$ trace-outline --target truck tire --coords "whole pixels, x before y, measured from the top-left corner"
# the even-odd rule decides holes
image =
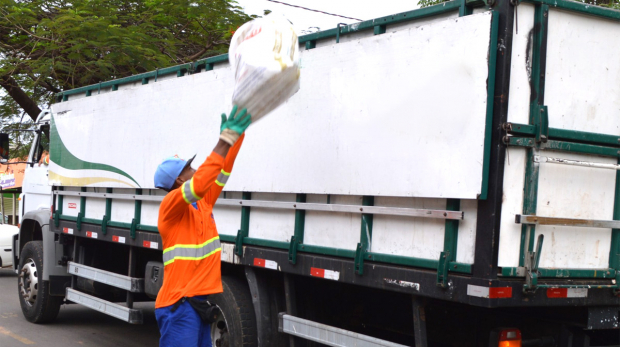
[[[209,296],[208,300],[219,307],[221,311],[216,321],[211,326],[211,336],[214,347],[257,347],[257,337],[256,318],[250,292],[247,283],[237,278],[223,275],[222,279],[223,289],[223,293]]]
[[[21,251],[18,269],[18,292],[21,308],[24,316],[29,322],[36,323],[45,323],[53,321],[57,317],[63,298],[61,297],[51,296],[49,292],[49,281],[42,281],[43,267],[43,248],[42,241],[29,241]]]

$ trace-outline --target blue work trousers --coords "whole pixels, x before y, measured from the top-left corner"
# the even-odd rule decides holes
[[[160,343],[160,347],[212,347],[210,325],[202,321],[199,315],[186,299],[173,313],[172,309],[174,305],[156,309],[155,312],[158,325],[161,334]],[[206,299],[206,296],[199,296],[198,299]]]

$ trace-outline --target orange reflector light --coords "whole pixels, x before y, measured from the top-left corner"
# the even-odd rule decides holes
[[[520,330],[516,329],[505,329],[500,332],[499,341],[498,347],[522,347],[522,339]]]

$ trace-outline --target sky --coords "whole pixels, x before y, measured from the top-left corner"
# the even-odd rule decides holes
[[[412,10],[417,8],[417,0],[301,0],[278,0],[278,1],[322,11],[363,20],[371,19],[393,14]],[[342,18],[309,11],[263,0],[237,0],[240,7],[242,7],[247,14],[263,15],[265,9],[282,14],[293,23],[299,35],[306,33],[304,31],[312,27],[318,27],[322,30],[334,28],[340,23],[350,24],[358,22],[355,20]]]

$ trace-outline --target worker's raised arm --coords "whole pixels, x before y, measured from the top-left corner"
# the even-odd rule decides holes
[[[227,181],[231,174],[234,164],[236,158],[244,139],[245,135],[246,134],[242,134],[232,147],[231,146],[225,158],[223,167],[217,177],[215,183],[216,185],[211,187],[208,192],[205,196],[206,202],[211,205],[214,205],[216,201],[227,182]]]
[[[223,113],[222,120],[220,140],[207,160],[201,165],[192,178],[184,183],[180,189],[184,199],[189,204],[205,198],[208,204],[213,205],[217,199],[230,174],[235,159],[243,140],[243,134],[251,122],[251,117],[245,109],[241,110],[237,116],[237,108],[235,105],[228,119]]]

